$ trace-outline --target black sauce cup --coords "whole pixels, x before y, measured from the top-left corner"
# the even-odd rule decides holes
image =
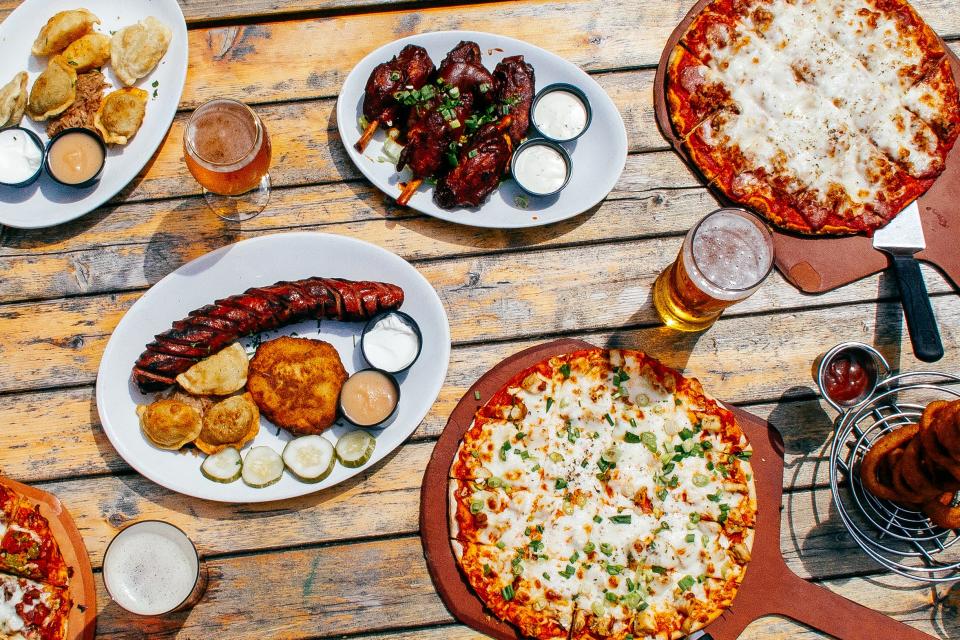
[[[74,188],[83,188],[91,186],[95,184],[100,180],[106,164],[107,148],[101,137],[89,129],[78,127],[65,129],[54,136],[50,139],[46,147],[43,165],[46,172],[55,182],[64,186]],[[87,136],[96,141],[102,153],[100,166],[93,176],[88,179],[81,182],[75,183],[66,182],[57,177],[50,167],[50,153],[57,141],[63,137],[72,133],[79,133]]]
[[[423,343],[423,337],[418,323],[409,315],[401,311],[393,310],[379,313],[370,319],[366,324],[362,332],[360,344],[361,352],[366,362],[373,368],[378,369],[377,364],[371,361],[366,352],[365,339],[369,331],[381,320],[391,315],[397,315],[407,324],[411,327],[416,335],[418,342],[416,354],[409,364],[395,371],[391,371],[384,369],[379,369],[390,374],[398,374],[410,369],[419,358],[422,351]]]
[[[0,184],[11,187],[18,188],[26,187],[34,183],[39,177],[43,170],[46,158],[46,150],[40,138],[33,132],[28,129],[18,126],[9,128],[4,131],[17,131],[26,135],[33,143],[40,152],[41,157],[38,167],[30,177],[20,182],[13,183],[0,180]]]
[[[533,138],[523,143],[515,149],[511,159],[510,169],[510,173],[516,183],[523,191],[531,196],[538,197],[547,197],[556,195],[568,185],[573,171],[573,164],[569,153],[560,145],[544,138]],[[545,146],[554,150],[559,153],[565,164],[566,174],[563,183],[556,189],[550,192],[538,192],[531,189],[523,183],[521,179],[517,177],[516,166],[517,161],[525,150],[535,146]]]
[[[589,128],[592,122],[592,108],[589,100],[585,93],[579,88],[574,85],[566,83],[555,83],[545,87],[535,95],[530,108],[530,122],[536,132],[545,139],[559,143],[571,142],[584,135]],[[584,126],[577,135],[567,138],[556,138],[545,133],[538,125],[534,116],[536,107],[539,101],[545,96],[556,91],[561,91],[569,93],[578,98],[584,106],[586,113],[586,120]]]
[[[354,426],[365,429],[375,429],[380,427],[391,420],[396,415],[401,399],[401,388],[399,383],[395,376],[389,372],[373,367],[369,367],[357,371],[348,378],[348,380],[361,373],[368,371],[374,371],[385,376],[390,381],[394,388],[396,393],[396,402],[391,412],[381,420],[373,423],[365,424],[357,421],[350,416],[348,412],[343,409],[342,402],[343,398],[342,391],[338,401],[338,412],[341,417]]]

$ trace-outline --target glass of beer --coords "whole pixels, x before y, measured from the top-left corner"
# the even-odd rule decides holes
[[[207,570],[191,540],[178,527],[162,521],[146,520],[128,526],[118,533],[108,545],[103,560],[103,580],[110,598],[126,611],[143,616],[158,616],[192,608],[201,600],[207,585]]]
[[[269,172],[272,150],[269,136],[262,121],[252,109],[239,101],[228,99],[213,99],[196,109],[187,124],[184,134],[184,147],[185,161],[190,172],[200,184],[209,207],[221,218],[235,222],[249,219],[260,213],[269,202],[271,185]]]
[[[683,331],[701,331],[711,326],[726,308],[750,296],[768,276],[773,267],[773,236],[767,225],[756,216],[744,210],[735,208],[723,208],[709,214],[687,233],[678,257],[656,280],[653,293],[654,305],[661,319],[668,327]]]

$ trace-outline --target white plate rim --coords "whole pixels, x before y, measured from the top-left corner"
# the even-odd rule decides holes
[[[351,70],[342,84],[337,103],[337,124],[340,141],[352,162],[371,184],[390,198],[394,198],[399,194],[394,190],[388,191],[379,184],[380,180],[371,171],[368,162],[362,162],[362,155],[353,148],[353,143],[359,136],[353,111],[359,96],[354,93],[348,96],[343,90],[357,83],[361,90],[367,78],[357,79],[362,69],[369,65],[372,60],[386,60],[406,44],[422,44],[425,38],[456,38],[468,40],[485,39],[495,39],[503,43],[506,52],[513,53],[505,47],[518,46],[531,49],[552,60],[576,75],[579,81],[602,95],[617,116],[618,127],[617,146],[623,149],[615,149],[620,161],[615,171],[609,172],[609,179],[606,184],[596,190],[595,196],[586,201],[590,204],[579,206],[562,216],[539,215],[537,219],[519,219],[516,223],[498,224],[483,220],[483,207],[465,212],[461,209],[446,211],[435,206],[428,210],[418,205],[416,195],[407,206],[426,215],[453,223],[480,228],[511,229],[531,228],[551,224],[572,218],[592,208],[604,200],[616,185],[625,167],[629,149],[626,128],[619,110],[604,89],[588,74],[576,65],[560,56],[528,42],[507,36],[485,32],[465,30],[443,30],[419,33],[392,41],[379,47],[362,58]],[[545,214],[550,208],[539,210]]]
[[[224,503],[241,504],[270,502],[300,497],[330,489],[368,470],[405,443],[421,423],[435,403],[446,379],[450,359],[451,343],[448,317],[441,299],[432,284],[409,262],[390,251],[370,242],[336,234],[307,231],[295,231],[286,233],[276,233],[247,239],[218,248],[180,266],[152,286],[130,307],[118,323],[104,349],[98,369],[95,395],[98,413],[103,431],[119,456],[143,477],[169,490],[195,498]],[[111,418],[105,409],[108,389],[99,382],[105,377],[113,363],[115,349],[119,349],[117,334],[123,337],[127,322],[132,322],[131,311],[139,305],[152,303],[153,298],[159,296],[169,284],[161,286],[165,282],[170,282],[202,261],[217,260],[232,249],[242,244],[246,246],[284,241],[286,237],[309,238],[319,243],[340,242],[378,253],[385,259],[393,262],[400,268],[410,269],[408,273],[432,292],[442,320],[441,333],[435,340],[442,356],[431,387],[424,396],[430,398],[421,416],[407,425],[391,424],[389,430],[402,433],[395,445],[385,449],[377,449],[369,461],[360,467],[346,470],[348,474],[333,484],[296,482],[297,491],[270,496],[268,490],[250,488],[251,499],[235,500],[203,492],[194,492],[175,487],[137,461],[125,444]],[[271,283],[237,284],[237,294],[249,287],[270,284]],[[222,486],[210,481],[211,488]],[[133,363],[120,364],[132,369]],[[144,438],[137,428],[136,437]],[[197,457],[198,469],[202,459]]]
[[[0,224],[18,229],[39,229],[53,227],[82,217],[104,205],[130,184],[150,161],[163,143],[177,114],[185,83],[189,64],[189,51],[186,22],[178,0],[146,0],[144,18],[148,15],[146,7],[151,2],[156,1],[173,15],[180,16],[176,24],[168,25],[173,33],[170,48],[178,47],[178,57],[184,61],[182,66],[172,70],[174,82],[173,87],[165,83],[162,88],[177,95],[172,109],[163,104],[157,106],[155,110],[160,111],[155,120],[151,119],[148,129],[146,118],[139,134],[153,139],[149,145],[149,153],[142,151],[142,157],[138,157],[129,164],[115,161],[114,165],[121,165],[116,170],[126,177],[118,182],[116,189],[109,188],[101,191],[98,183],[95,196],[76,203],[72,202],[65,205],[44,198],[43,205],[63,211],[55,215],[45,215],[35,222],[27,222],[17,218],[12,219],[4,212],[4,206],[16,206],[24,203],[11,203],[0,201]],[[4,36],[5,31],[18,26],[18,22],[32,20],[32,14],[36,12],[52,13],[55,9],[45,8],[39,0],[27,0],[15,8],[0,24],[0,41]],[[154,70],[132,86],[138,87],[158,70]],[[28,49],[23,55],[25,60],[29,60],[32,55]],[[30,118],[24,113],[22,126],[26,125]],[[133,3],[125,3],[126,9]],[[170,49],[164,58],[172,54]],[[38,31],[42,23],[35,26]],[[45,135],[40,138],[46,142]]]

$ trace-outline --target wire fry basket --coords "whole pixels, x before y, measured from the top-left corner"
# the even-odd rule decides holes
[[[877,439],[888,432],[902,426],[917,423],[924,409],[932,400],[960,400],[960,377],[936,372],[915,372],[892,375],[886,360],[871,347],[857,343],[845,343],[834,348],[823,357],[817,380],[824,398],[840,413],[830,454],[830,485],[835,505],[847,530],[864,552],[887,569],[917,581],[939,583],[960,580],[960,548],[958,532],[937,527],[922,513],[873,496],[861,483],[859,467],[863,457]],[[864,398],[856,400],[854,406],[843,406],[830,399],[824,388],[824,375],[827,362],[841,351],[852,348],[868,353],[876,365],[873,382]]]

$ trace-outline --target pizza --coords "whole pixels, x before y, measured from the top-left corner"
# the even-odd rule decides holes
[[[706,395],[697,380],[684,377],[640,351],[595,349],[550,358],[516,375],[477,412],[458,449],[450,470],[448,506],[451,544],[461,572],[492,615],[516,626],[523,635],[545,640],[679,638],[705,626],[729,607],[744,577],[753,542],[756,513],[756,496],[750,462],[752,450],[732,414]]]
[[[949,58],[941,41],[905,0],[899,0],[713,0],[694,19],[668,58],[666,98],[673,127],[690,159],[709,182],[732,201],[756,210],[777,226],[807,234],[873,233],[929,188],[944,169],[946,158],[960,131],[960,101]]]
[[[60,640],[67,637],[67,627],[72,601],[67,591],[71,572],[65,561],[47,520],[39,511],[39,507],[4,484],[0,484],[0,640]]]

